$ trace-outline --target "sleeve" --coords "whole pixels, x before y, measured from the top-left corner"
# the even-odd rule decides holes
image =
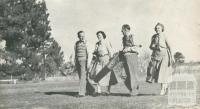
[[[93,56],[97,56],[98,43],[96,43],[95,46],[95,48],[93,52]]]
[[[132,47],[130,47],[130,51],[133,52],[134,52],[138,53],[139,49],[139,47],[135,45],[133,37],[130,37],[131,43],[132,43]]]
[[[124,36],[122,39],[122,46],[124,50],[125,47]]]
[[[134,40],[132,35],[130,38],[130,40],[132,44],[132,46],[135,46]]]
[[[153,35],[151,39],[151,43],[149,47],[152,51],[153,50],[160,49],[157,47],[159,47],[157,43],[158,43],[158,37],[157,39],[156,35]]]

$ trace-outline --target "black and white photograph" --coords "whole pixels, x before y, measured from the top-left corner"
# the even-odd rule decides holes
[[[200,12],[200,0],[0,0],[0,109],[200,109]]]

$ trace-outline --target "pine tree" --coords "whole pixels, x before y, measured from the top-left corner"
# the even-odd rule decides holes
[[[56,41],[57,40],[51,39],[51,41],[50,41],[48,46],[48,44],[44,47],[46,48],[44,54],[45,52],[45,68],[47,68],[46,71],[47,69],[46,73],[47,71],[51,76],[58,75],[57,73],[60,73],[56,71],[61,71],[62,69],[62,67],[64,63],[64,54],[62,50],[61,52],[61,47],[59,45]]]
[[[6,51],[10,54],[16,54],[14,55],[8,55],[11,65],[14,66],[12,65],[19,67],[20,72],[22,72],[24,76],[25,75],[29,75],[30,78],[40,78],[49,73],[56,72],[62,64],[63,58],[63,53],[57,42],[51,37],[51,29],[49,25],[50,22],[48,18],[49,17],[49,13],[47,13],[47,9],[45,1],[40,2],[36,2],[36,0],[2,0],[0,3],[0,34],[5,41],[6,39]],[[56,48],[50,52],[51,48],[55,46]],[[17,59],[22,61],[22,63],[17,63]],[[13,70],[13,73],[20,74],[16,72],[18,71]],[[50,63],[55,63],[50,66],[47,65]],[[53,68],[55,70],[50,70]],[[53,54],[55,55],[50,55]]]

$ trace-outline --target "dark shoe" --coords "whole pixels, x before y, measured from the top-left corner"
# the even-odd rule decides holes
[[[148,80],[145,81],[148,83],[152,83],[152,81]]]
[[[95,92],[91,95],[94,97],[99,96],[99,93]]]
[[[108,96],[110,94],[108,93],[104,92],[100,94],[103,96]]]
[[[136,89],[138,92],[139,88],[139,85],[137,85]]]
[[[84,95],[78,95],[76,96],[77,98],[86,97]]]

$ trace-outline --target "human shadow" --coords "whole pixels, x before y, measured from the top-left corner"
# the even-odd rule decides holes
[[[79,92],[73,91],[66,91],[68,92],[64,91],[66,92],[60,91],[61,92],[56,91],[58,92],[51,91],[49,92],[44,92],[44,94],[49,95],[56,95],[54,94],[66,95],[70,96],[77,97],[78,93]],[[91,84],[90,85],[88,81],[87,80],[86,89],[86,93],[87,91],[86,95],[91,95],[94,91],[94,89]]]
[[[127,97],[131,96],[127,93],[110,93],[109,97],[110,96],[121,96]],[[135,95],[138,96],[156,96],[156,94],[137,94],[139,95]]]
[[[158,94],[139,94],[136,96],[156,96]]]
[[[55,94],[64,95],[73,96],[74,97],[78,95],[78,92],[44,92],[44,94],[49,95],[57,95]]]
[[[76,97],[78,94],[78,92],[44,92],[45,95],[58,95],[56,94],[61,95],[66,95]],[[127,93],[111,93],[107,96],[116,96],[127,97],[131,96]],[[137,94],[139,95],[135,95],[138,96],[156,96],[156,94]],[[87,96],[93,96],[91,94],[87,94]]]
[[[127,93],[110,93],[109,96],[121,96],[128,97],[130,95]]]

